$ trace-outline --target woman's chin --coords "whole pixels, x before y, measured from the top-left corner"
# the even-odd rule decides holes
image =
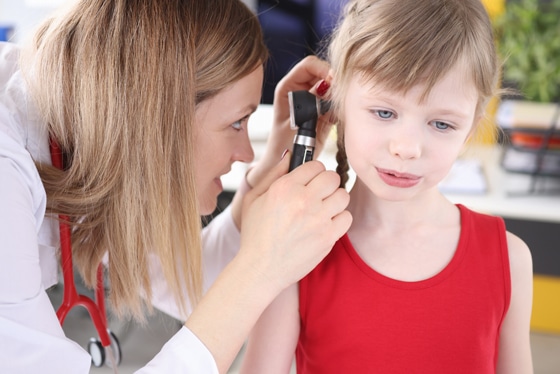
[[[202,216],[206,216],[212,214],[215,210],[217,206],[217,198],[211,199],[209,198],[199,204],[199,214]]]

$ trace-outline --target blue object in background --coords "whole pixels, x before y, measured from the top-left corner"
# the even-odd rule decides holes
[[[0,41],[9,41],[12,36],[13,31],[13,27],[11,26],[0,26]]]
[[[324,47],[324,41],[329,36],[337,21],[341,9],[348,0],[257,0],[257,12],[263,31],[265,41],[270,53],[270,61],[266,64],[265,75],[265,81],[263,86],[262,103],[269,104],[273,103],[274,90],[278,82],[299,60],[308,55],[323,52],[320,48]]]

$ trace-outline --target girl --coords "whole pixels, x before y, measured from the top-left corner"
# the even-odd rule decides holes
[[[348,5],[330,44],[329,52],[333,78],[331,92],[335,113],[339,119],[339,170],[344,183],[349,163],[356,174],[349,207],[354,222],[328,256],[305,278],[282,293],[260,318],[250,337],[242,373],[288,373],[295,350],[297,373],[532,373],[529,338],[532,286],[531,256],[527,246],[516,236],[506,231],[502,219],[474,212],[464,206],[451,204],[438,190],[438,184],[448,172],[467,141],[475,136],[487,102],[494,92],[499,71],[489,19],[479,0],[352,0]]]

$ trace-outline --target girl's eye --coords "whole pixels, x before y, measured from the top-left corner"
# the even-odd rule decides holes
[[[451,129],[451,126],[448,124],[444,122],[440,121],[434,121],[433,124],[434,127],[439,130],[446,130]]]
[[[377,116],[382,119],[389,119],[393,117],[394,116],[393,112],[392,112],[388,110],[376,110],[374,111]]]

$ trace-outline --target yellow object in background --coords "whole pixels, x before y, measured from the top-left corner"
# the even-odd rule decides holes
[[[538,275],[534,275],[533,298],[533,306],[531,322],[531,330],[535,331],[551,333],[560,333],[560,277]]]
[[[478,129],[473,141],[478,144],[495,144],[497,136],[496,111],[497,112],[499,101],[496,97],[492,97],[488,104],[486,108],[485,117],[481,119],[481,122]]]
[[[492,20],[496,17],[503,13],[505,9],[505,0],[483,0],[480,2],[482,2],[486,9],[489,15]]]
[[[494,97],[490,101],[486,109],[486,117],[481,121],[479,133],[474,140],[478,143],[485,144],[493,144],[496,140],[496,130],[495,116],[500,101]],[[493,20],[504,12],[505,8],[505,0],[481,0],[486,9],[491,20]]]

